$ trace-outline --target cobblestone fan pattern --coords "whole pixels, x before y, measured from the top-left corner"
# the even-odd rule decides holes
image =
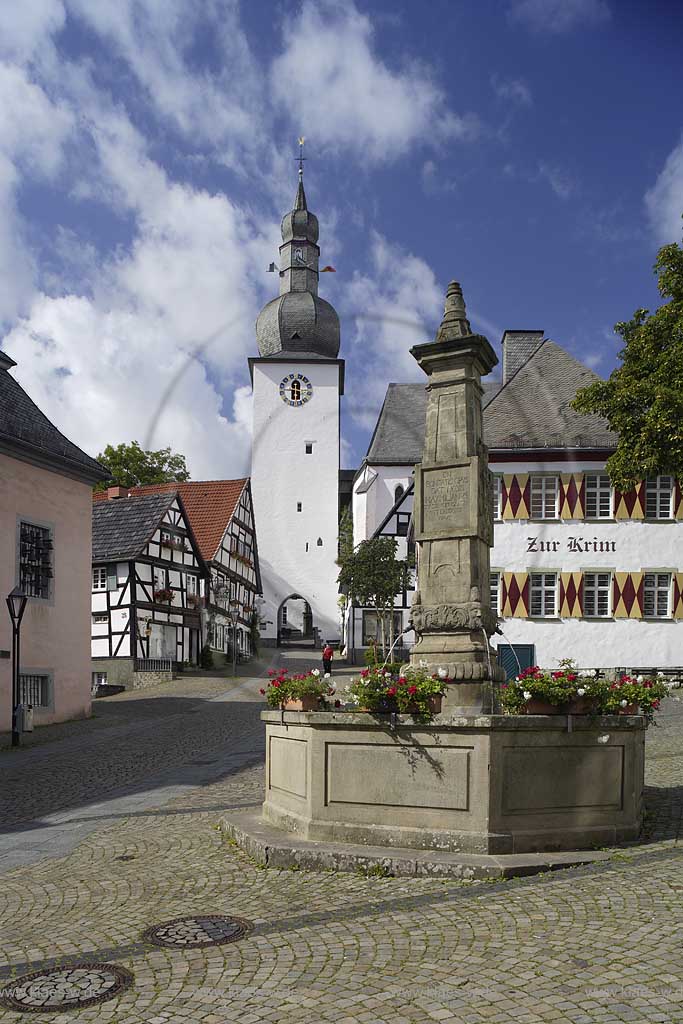
[[[48,958],[56,967],[109,959],[134,973],[134,985],[105,1003],[60,1014],[35,1014],[36,1021],[111,1024],[259,1024],[266,1021],[299,1024],[424,1024],[438,1020],[460,1024],[683,1022],[683,843],[679,840],[683,799],[683,704],[669,702],[669,711],[648,734],[648,828],[645,844],[618,851],[605,863],[513,881],[487,883],[262,870],[223,839],[215,826],[221,810],[260,803],[263,776],[259,766],[241,767],[212,784],[195,788],[152,812],[127,817],[86,837],[69,855],[5,872],[0,887],[0,920],[4,929],[0,965],[6,979],[40,969]],[[157,948],[140,940],[150,922],[218,914],[237,915],[254,923],[252,932],[238,942],[198,949]],[[238,732],[258,716],[259,705],[234,705]],[[0,1010],[2,1024],[20,1019],[14,1010]],[[223,720],[226,744],[235,736]],[[149,742],[158,723],[151,720]]]
[[[0,1003],[20,1012],[59,1012],[66,1009],[84,1007],[110,999],[130,985],[133,979],[131,973],[113,965],[97,963],[74,967],[36,972],[7,985],[0,989]]]
[[[145,931],[143,938],[155,945],[173,948],[202,948],[236,941],[245,936],[250,931],[251,925],[242,919],[217,915],[212,916],[198,915],[193,917],[185,917],[153,926]]]

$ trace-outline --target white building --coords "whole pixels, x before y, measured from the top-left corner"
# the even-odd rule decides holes
[[[340,443],[340,397],[343,393],[344,362],[338,358],[340,339],[339,320],[333,307],[318,296],[319,257],[317,217],[308,211],[301,174],[294,209],[283,218],[280,254],[280,295],[265,306],[257,319],[256,332],[260,356],[249,360],[253,389],[253,441],[251,481],[264,601],[261,630],[263,644],[276,645],[289,631],[287,611],[289,601],[303,601],[309,607],[302,617],[302,639],[317,643],[340,638],[337,577]]]
[[[540,331],[506,331],[503,340],[503,381],[484,384],[484,435],[494,480],[494,546],[491,553],[491,600],[499,615],[502,635],[493,638],[500,660],[511,673],[519,663],[555,667],[559,659],[572,657],[583,667],[634,668],[666,668],[683,665],[683,556],[677,542],[683,538],[683,495],[679,482],[667,475],[643,482],[626,495],[614,490],[604,469],[617,440],[602,418],[575,414],[568,406],[578,389],[597,377]],[[404,537],[412,490],[412,469],[422,456],[427,395],[423,384],[390,384],[366,457],[353,485],[354,543],[384,533]],[[346,640],[358,658],[371,629],[367,610],[357,609],[349,617]],[[407,626],[410,593],[396,600],[400,621]]]

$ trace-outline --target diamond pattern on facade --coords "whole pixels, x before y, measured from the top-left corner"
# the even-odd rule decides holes
[[[528,617],[529,593],[528,574],[523,572],[512,573],[504,572],[502,580],[501,607],[501,613],[503,617]]]
[[[642,590],[643,572],[628,573],[622,572],[615,572],[613,580],[614,591],[613,596],[614,618],[642,618]]]
[[[583,574],[579,572],[561,572],[560,577],[560,617],[581,617],[583,610]]]
[[[507,520],[529,518],[529,474],[513,474],[503,476],[502,507],[502,519]]]
[[[560,478],[559,498],[560,518],[565,519],[584,519],[584,505],[583,501],[584,487],[584,477],[582,473],[562,474]]]
[[[674,619],[683,619],[683,573],[677,572],[673,574],[673,602],[672,615]]]
[[[644,482],[639,482],[632,491],[626,492],[621,492],[615,489],[615,518],[619,520],[632,519],[637,520],[641,520],[645,519],[644,498],[645,486]]]

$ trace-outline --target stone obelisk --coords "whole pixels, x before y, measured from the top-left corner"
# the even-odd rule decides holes
[[[495,632],[497,621],[490,607],[490,548],[493,542],[492,484],[482,433],[481,377],[489,373],[499,360],[486,337],[471,333],[460,284],[453,282],[448,286],[444,316],[434,341],[412,347],[411,353],[429,379],[425,440],[422,461],[415,469],[414,519],[418,556],[418,587],[410,615],[418,637],[411,654],[411,667],[447,674],[449,681],[442,711],[448,714],[476,714],[495,711],[497,686],[505,674],[488,655],[486,635]]]

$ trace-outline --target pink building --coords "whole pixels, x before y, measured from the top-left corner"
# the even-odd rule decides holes
[[[91,708],[90,605],[92,485],[107,476],[105,469],[62,435],[41,412],[10,373],[14,361],[0,351],[0,731],[11,730],[11,623],[4,599],[17,584],[29,596],[21,628],[20,698],[33,705],[36,725],[89,716]]]

